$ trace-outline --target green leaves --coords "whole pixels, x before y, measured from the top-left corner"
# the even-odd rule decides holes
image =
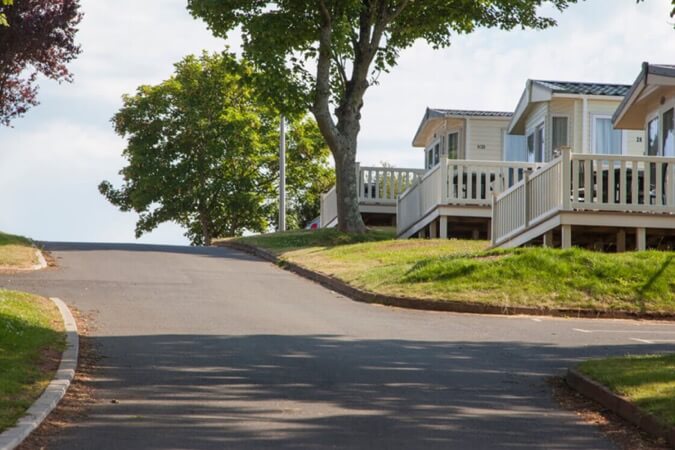
[[[255,72],[249,63],[240,61],[231,53],[215,54],[204,53],[200,56],[188,56],[175,65],[175,74],[163,83],[153,86],[140,86],[135,94],[123,98],[124,105],[112,120],[116,132],[129,140],[124,154],[129,164],[121,170],[125,183],[117,190],[108,182],[102,182],[98,189],[112,204],[124,211],[133,211],[139,214],[136,230],[138,236],[155,228],[163,222],[172,221],[182,225],[193,244],[209,244],[214,237],[241,235],[245,231],[260,232],[269,229],[276,206],[278,168],[279,112],[264,101],[252,84]],[[329,169],[327,162],[328,152],[313,122],[293,117],[289,139],[289,199],[292,206],[315,202],[314,211],[318,210],[318,197],[314,198],[315,187]],[[297,215],[298,226],[304,218]]]
[[[0,3],[0,26],[9,26],[6,15],[3,10],[3,7],[10,6],[13,4],[13,0],[2,0]]]

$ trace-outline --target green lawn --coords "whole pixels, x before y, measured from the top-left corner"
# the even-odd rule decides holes
[[[542,308],[580,308],[675,313],[675,252],[648,251],[608,254],[576,249],[568,250],[537,248],[489,251],[487,242],[464,240],[394,240],[389,232],[377,231],[361,236],[349,236],[333,230],[295,232],[240,238],[239,241],[267,249],[284,259],[343,280],[357,287],[373,292],[429,299],[473,301],[502,306],[528,306]]]
[[[25,269],[30,268],[37,263],[36,251],[32,243],[29,239],[20,236],[16,236],[0,232],[0,269]]]
[[[52,379],[57,364],[55,358],[59,358],[65,344],[62,319],[55,305],[49,300],[29,294],[0,290],[0,431],[13,425],[16,421],[37,398]]]
[[[631,356],[619,358],[612,358],[586,361],[579,366],[580,371],[615,392],[627,398],[643,409],[654,414],[666,425],[675,426],[675,354],[659,355]]]

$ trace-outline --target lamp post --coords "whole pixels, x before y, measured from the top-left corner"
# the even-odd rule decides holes
[[[286,231],[286,163],[286,142],[285,119],[282,114],[280,124],[280,173],[279,190],[279,220],[278,231]]]

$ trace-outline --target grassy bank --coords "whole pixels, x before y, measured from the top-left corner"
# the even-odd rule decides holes
[[[241,238],[240,241],[272,251],[282,258],[320,272],[334,276],[355,286],[372,292],[429,299],[474,301],[503,306],[528,306],[542,308],[591,308],[596,309],[675,313],[675,253],[651,251],[638,253],[606,254],[577,249],[566,250],[539,248],[487,251],[488,243],[483,241],[445,240],[393,240],[390,233],[376,232],[357,237],[341,234],[333,230],[322,230],[317,232],[298,232]]]
[[[12,426],[41,393],[51,380],[58,365],[65,340],[61,316],[53,303],[47,299],[27,294],[0,290],[0,431]]]
[[[0,269],[27,269],[37,264],[36,252],[31,241],[26,238],[3,233],[0,232]]]
[[[580,371],[593,379],[606,386],[611,390],[627,398],[640,407],[656,416],[666,425],[675,426],[675,354],[662,355],[628,356],[628,357],[586,361],[579,366]]]

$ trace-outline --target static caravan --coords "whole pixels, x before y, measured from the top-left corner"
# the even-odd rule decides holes
[[[671,249],[675,247],[675,125],[673,117],[675,108],[675,67],[644,64],[641,72],[633,85],[554,82],[534,80],[529,81],[509,127],[509,132],[527,136],[527,160],[540,160],[547,163],[507,191],[497,195],[493,207],[493,246],[512,247],[536,242],[566,248],[572,245],[608,251],[652,248]]]
[[[508,134],[522,136],[525,140],[525,145],[519,159],[534,162],[549,162],[557,156],[563,147],[570,147],[578,153],[590,154],[641,155],[644,144],[644,135],[643,131],[615,130],[612,125],[612,116],[630,89],[630,85],[599,83],[529,80],[519,101],[508,128]]]

